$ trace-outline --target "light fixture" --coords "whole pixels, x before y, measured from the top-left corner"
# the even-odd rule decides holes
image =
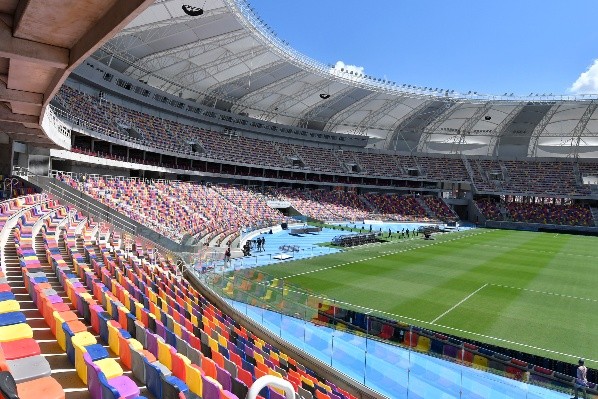
[[[184,5],[183,4],[182,9],[185,13],[186,14],[190,16],[199,16],[203,14],[204,12],[205,11],[201,8],[188,5]]]

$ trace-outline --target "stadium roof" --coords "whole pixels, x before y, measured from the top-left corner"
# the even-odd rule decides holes
[[[203,4],[186,0],[158,0],[94,54],[94,58],[135,79],[165,91],[203,104],[268,121],[306,128],[342,133],[364,135],[384,141],[384,148],[410,151],[490,153],[497,144],[523,147],[514,155],[568,156],[571,147],[587,146],[592,152],[598,148],[591,137],[598,135],[598,117],[595,100],[582,97],[550,97],[516,98],[509,96],[484,96],[474,92],[462,93],[425,87],[413,87],[353,73],[322,64],[299,53],[277,38],[253,11],[245,0],[204,0]],[[202,15],[188,15],[183,8],[190,3],[203,10]]]

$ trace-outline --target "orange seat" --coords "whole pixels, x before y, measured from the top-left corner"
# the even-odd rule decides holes
[[[19,399],[65,399],[65,394],[63,388],[53,377],[44,377],[18,384],[17,385],[17,390]]]

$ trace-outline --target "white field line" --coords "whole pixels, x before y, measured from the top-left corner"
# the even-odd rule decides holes
[[[535,249],[513,248],[505,247],[498,245],[487,244],[479,243],[474,243],[473,246],[479,246],[491,248],[495,248],[505,250],[511,250],[528,252],[544,254],[548,254],[568,256],[581,257],[587,258],[596,259],[598,256],[594,255],[589,255],[573,253],[569,253],[549,251],[539,250]]]
[[[567,298],[586,301],[591,302],[598,302],[598,299],[594,299],[574,296],[570,295],[555,293],[530,289],[511,286],[502,285],[498,284],[488,284],[491,286],[518,290],[525,291],[542,294]]]
[[[373,312],[389,316],[398,321],[409,321],[419,323],[420,326],[427,325],[435,327],[439,327],[463,334],[467,334],[487,339],[520,347],[558,355],[574,359],[578,359],[585,356],[578,354],[570,354],[527,344],[517,342],[501,338],[470,331],[435,323],[428,322],[411,317],[399,315],[392,313],[369,308],[362,306],[353,304],[346,302],[335,300],[335,304],[342,304],[368,311],[368,315]],[[586,360],[593,362],[598,362],[598,359],[588,359],[586,356]]]
[[[436,323],[439,319],[443,317],[453,310],[459,306],[474,295],[487,286],[488,286],[488,282],[474,291],[464,298],[459,302],[443,313],[430,322],[432,324]]]
[[[435,245],[446,243],[471,237],[489,232],[490,230],[485,230],[480,232],[460,236],[455,238],[438,241],[423,245],[394,251],[385,251],[376,256],[372,256],[367,258],[359,259],[351,261],[336,265],[321,268],[304,272],[294,274],[278,278],[282,279],[286,279],[318,272],[332,269],[353,264],[380,258],[418,249],[429,247]]]

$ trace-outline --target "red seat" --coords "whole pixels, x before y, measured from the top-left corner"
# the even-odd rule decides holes
[[[410,331],[409,331],[405,333],[403,344],[413,347],[417,346],[418,338],[418,334]]]
[[[394,335],[394,327],[388,324],[383,324],[382,327],[381,331],[379,335],[380,338],[388,340],[390,338]]]
[[[0,343],[0,347],[6,360],[10,360],[19,359],[32,356],[40,355],[41,351],[38,343],[32,338],[26,338],[24,339],[7,342]]]

